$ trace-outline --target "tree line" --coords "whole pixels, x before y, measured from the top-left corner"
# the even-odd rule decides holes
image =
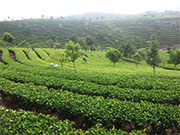
[[[156,67],[161,63],[161,61],[159,53],[159,43],[155,34],[152,34],[150,40],[152,40],[147,42],[148,46],[145,50],[141,51],[141,50],[135,52],[135,50],[131,44],[127,42],[127,43],[121,45],[119,49],[111,48],[107,51],[106,56],[113,64],[115,67],[115,65],[120,59],[127,58],[133,58],[131,59],[135,61],[133,62],[137,65],[141,62],[139,61],[145,60],[147,64],[151,66],[153,69],[153,73],[157,72],[156,71]],[[176,67],[179,63],[180,65],[180,50],[175,49],[177,48],[170,49],[172,48],[169,48],[167,53],[169,54],[169,58],[168,63],[170,64],[174,64],[174,68],[176,69]]]
[[[118,49],[112,48],[111,47],[103,48],[107,51],[106,53],[106,57],[112,62],[114,66],[121,59],[132,59],[134,63],[138,66],[140,62],[140,61],[145,60],[148,65],[152,66],[153,70],[154,74],[155,73],[155,69],[159,64],[161,61],[159,54],[159,43],[156,35],[152,34],[150,38],[150,41],[147,42],[148,46],[145,50],[136,50],[134,46],[130,42],[126,42],[121,44]],[[82,37],[78,38],[72,38],[72,40],[69,40],[69,42],[65,44],[65,53],[60,50],[56,50],[54,54],[54,58],[61,63],[61,67],[63,67],[63,63],[67,61],[69,61],[73,63],[73,67],[75,72],[77,72],[75,65],[75,62],[78,57],[80,49],[85,50],[87,50],[88,46],[86,41],[85,38]],[[168,63],[170,64],[174,64],[174,68],[176,69],[176,67],[180,62],[180,51],[175,48],[171,49],[169,47],[167,53],[169,54],[169,58]],[[5,32],[1,38],[0,41],[0,47],[6,47],[11,46],[12,43],[15,38],[11,33]],[[56,37],[52,34],[50,35],[49,36],[49,41],[51,45],[54,49],[62,48],[62,45],[58,42],[56,41]],[[34,50],[34,46],[29,44],[26,40],[24,40],[19,43],[17,47],[20,47]],[[102,51],[102,48],[99,46],[89,50],[93,51]],[[86,62],[87,62],[86,58],[82,59]]]

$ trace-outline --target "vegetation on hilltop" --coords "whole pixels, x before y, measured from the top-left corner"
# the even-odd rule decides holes
[[[98,46],[107,47],[113,47],[118,48],[121,43],[130,41],[136,48],[146,47],[147,45],[146,41],[148,41],[150,36],[154,33],[157,35],[160,45],[164,45],[179,44],[179,39],[180,35],[179,30],[180,30],[179,23],[179,16],[175,16],[157,16],[153,17],[151,16],[133,17],[105,19],[106,18],[88,19],[67,19],[63,18],[55,19],[31,19],[27,20],[7,21],[0,22],[0,37],[4,32],[8,32],[15,36],[14,45],[18,44],[23,40],[25,40],[31,44],[33,44],[37,47],[51,47],[52,43],[48,40],[52,40],[55,42],[59,42],[62,46],[70,40],[71,40],[75,43],[79,41],[83,44],[86,42],[87,46],[82,47],[92,49]],[[53,40],[51,35],[54,35]]]

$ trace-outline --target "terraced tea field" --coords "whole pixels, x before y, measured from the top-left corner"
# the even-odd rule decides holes
[[[74,72],[72,63],[65,63],[63,67],[50,67],[50,63],[61,64],[52,58],[54,49],[36,49],[34,51],[23,48],[0,48],[0,106],[0,127],[0,133],[5,134],[36,134],[45,134],[49,135],[62,134],[80,134],[89,135],[130,134],[180,134],[180,72],[158,68],[156,74],[154,75],[151,68],[143,62],[137,67],[134,63],[129,63],[122,60],[115,66],[105,57],[105,52],[82,51],[87,55],[87,63],[84,62],[81,57],[76,61],[77,73]]]

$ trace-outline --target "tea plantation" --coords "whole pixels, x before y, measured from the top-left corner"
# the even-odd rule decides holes
[[[155,75],[153,73],[152,68],[142,61],[137,67],[134,63],[121,60],[114,66],[105,56],[106,52],[86,51],[81,50],[86,56],[80,56],[75,63],[77,72],[74,72],[72,62],[65,62],[61,68],[60,63],[53,58],[54,49],[42,48],[37,48],[33,50],[25,48],[0,48],[0,100],[0,134],[6,135],[22,135],[31,134],[36,135],[40,134],[47,135],[97,135],[110,135],[163,134],[180,134],[180,72],[177,70],[169,70],[157,67]],[[11,51],[14,56],[9,56]],[[51,63],[57,66],[50,66]],[[163,67],[168,66],[164,64]]]

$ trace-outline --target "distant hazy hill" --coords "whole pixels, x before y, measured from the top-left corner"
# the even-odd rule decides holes
[[[157,34],[160,45],[166,45],[179,44],[180,30],[180,25],[178,11],[174,12],[169,12],[163,13],[147,12],[142,14],[130,16],[128,15],[112,14],[92,13],[80,15],[71,16],[63,18],[55,19],[32,19],[17,21],[9,21],[0,22],[0,36],[5,32],[9,32],[13,34],[16,38],[14,42],[16,45],[23,40],[26,40],[31,43],[37,43],[47,41],[50,34],[54,34],[56,36],[56,40],[64,44],[70,39],[77,40],[78,37],[82,37],[86,38],[88,45],[105,46],[103,47],[110,46],[117,47],[123,42],[129,41],[133,44],[138,47],[144,47],[149,39],[151,34]],[[48,47],[42,44],[38,47]]]
[[[178,10],[169,11],[163,12],[151,11],[147,11],[142,13],[136,14],[123,14],[107,13],[89,13],[79,14],[67,16],[64,18],[71,19],[106,19],[104,18],[109,19],[115,18],[134,17],[150,16],[165,16],[169,15],[172,16],[172,15],[176,16],[180,15],[180,9]]]
[[[67,16],[64,18],[69,18],[69,19],[73,18],[78,19],[86,19],[84,18],[89,19],[92,18],[90,19],[104,18],[115,18],[120,17],[131,16],[127,14],[117,14],[103,13],[86,13],[84,14],[79,14],[75,15]]]

